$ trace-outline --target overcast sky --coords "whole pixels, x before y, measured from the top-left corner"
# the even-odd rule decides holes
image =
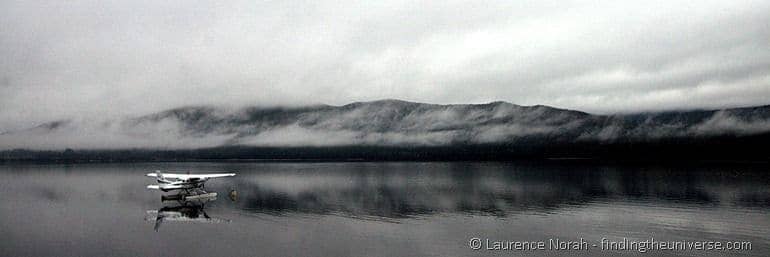
[[[770,1],[606,1],[602,2],[538,1],[402,1],[355,2],[329,1],[58,1],[0,1],[0,130],[79,115],[121,115],[142,114],[184,105],[296,105],[322,103],[335,105],[388,98],[435,103],[481,103],[500,100],[525,105],[542,104],[597,113],[631,112],[663,109],[706,108],[770,104]]]

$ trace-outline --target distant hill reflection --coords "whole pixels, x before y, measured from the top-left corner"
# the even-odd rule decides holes
[[[703,208],[721,206],[770,207],[770,190],[767,186],[770,176],[763,169],[748,167],[731,168],[709,167],[646,167],[576,165],[519,165],[500,163],[429,163],[351,164],[320,164],[315,167],[295,170],[290,167],[281,167],[274,170],[241,173],[236,183],[239,193],[238,207],[246,211],[279,215],[295,213],[328,214],[361,218],[400,218],[447,213],[463,213],[479,215],[508,216],[523,212],[547,213],[560,211],[566,208],[579,208],[586,204],[616,201],[653,202],[657,205],[688,206]]]

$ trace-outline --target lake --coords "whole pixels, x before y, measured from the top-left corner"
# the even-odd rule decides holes
[[[317,162],[178,162],[151,163],[51,164],[3,164],[0,170],[0,256],[514,256],[602,256],[770,256],[770,168],[767,164],[673,165],[621,165],[560,162]],[[160,201],[161,192],[145,189],[154,180],[143,175],[156,169],[193,172],[220,171],[237,172],[237,177],[208,181],[205,189],[220,193],[219,199],[209,203],[201,210]],[[653,249],[640,252],[641,242],[652,240],[660,242],[704,243],[742,246],[742,249]],[[555,240],[580,249],[499,249],[542,242],[549,248]],[[170,210],[189,214],[188,220],[162,222],[156,226],[157,213]],[[226,196],[231,189],[237,192],[235,202]],[[623,243],[637,245],[635,249],[621,248]]]

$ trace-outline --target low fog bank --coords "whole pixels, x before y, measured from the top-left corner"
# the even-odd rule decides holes
[[[505,144],[600,143],[648,142],[660,140],[722,136],[737,137],[756,135],[770,132],[770,106],[701,111],[664,112],[606,116],[542,106],[521,106],[503,102],[480,104],[439,105],[390,100],[361,102],[340,106],[275,107],[251,107],[236,109],[203,106],[178,108],[142,116],[126,117],[85,117],[55,121],[30,128],[12,131],[0,131],[0,150],[16,149],[59,150],[67,148],[82,149],[189,149],[234,146],[277,147],[376,146],[420,146],[424,147],[484,144]]]

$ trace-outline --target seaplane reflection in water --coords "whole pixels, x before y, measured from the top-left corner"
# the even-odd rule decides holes
[[[203,205],[193,204],[187,204],[189,205],[166,206],[157,210],[147,210],[146,212],[145,221],[155,221],[154,230],[158,232],[160,225],[164,222],[179,222],[202,223],[217,223],[230,222],[230,220],[210,217],[205,211]]]
[[[147,176],[157,178],[158,185],[148,185],[146,188],[160,190],[164,192],[176,191],[176,194],[166,195],[161,196],[161,202],[172,201],[176,201],[179,206],[167,206],[157,210],[148,210],[145,219],[148,221],[155,220],[155,231],[158,231],[160,224],[165,221],[208,223],[230,222],[228,220],[218,219],[209,217],[204,210],[205,203],[216,200],[217,192],[205,192],[204,184],[208,179],[235,176],[235,173],[195,174],[163,173],[157,169],[155,173],[148,173]],[[230,193],[231,199],[236,200],[233,196],[237,193],[232,189]]]

